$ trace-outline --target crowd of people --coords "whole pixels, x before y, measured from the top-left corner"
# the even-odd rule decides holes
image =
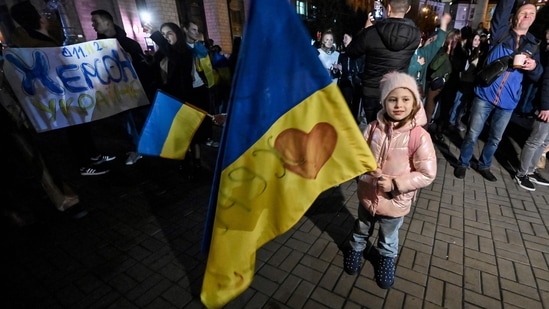
[[[482,131],[486,130],[487,136],[475,170],[488,181],[498,181],[490,169],[494,155],[514,111],[519,104],[536,106],[534,126],[520,154],[520,165],[514,178],[520,187],[530,191],[536,190],[535,185],[549,186],[549,182],[537,170],[549,143],[549,77],[547,44],[549,35],[541,41],[528,31],[536,17],[536,7],[528,3],[517,3],[513,0],[499,0],[493,15],[489,32],[482,24],[474,31],[469,25],[461,29],[449,29],[452,17],[447,13],[441,17],[439,26],[433,34],[424,36],[416,24],[405,16],[410,10],[410,0],[387,0],[383,18],[369,14],[364,28],[356,33],[344,32],[342,46],[336,49],[334,33],[327,31],[320,36],[317,48],[320,61],[339,88],[377,161],[379,169],[357,178],[360,207],[345,254],[344,269],[348,274],[357,274],[375,224],[379,225],[375,271],[376,283],[382,288],[390,288],[394,283],[395,263],[398,252],[398,232],[411,208],[418,190],[430,184],[436,176],[436,152],[432,141],[443,142],[448,133],[464,134],[454,172],[455,177],[463,179],[471,165],[475,147]],[[210,40],[204,41],[197,22],[190,20],[181,25],[169,21],[159,25],[145,24],[144,28],[158,48],[151,57],[115,23],[111,14],[104,10],[91,11],[91,23],[97,34],[97,39],[115,38],[129,55],[146,94],[152,102],[158,89],[182,101],[190,103],[216,116],[206,118],[194,136],[188,155],[182,163],[182,170],[190,179],[201,173],[200,145],[219,146],[212,138],[212,125],[222,125],[240,41],[235,41],[231,56],[224,55],[219,47]],[[82,176],[102,175],[109,172],[106,163],[117,157],[97,148],[90,122],[38,135],[21,119],[3,110],[1,115],[12,144],[36,170],[42,185],[54,205],[63,211],[79,203],[79,198],[63,176],[62,168],[49,155],[59,150],[51,148],[51,139],[65,139],[80,165],[78,170]],[[14,36],[14,45],[20,47],[38,47],[61,46],[60,35],[50,33],[48,19],[42,15],[26,0],[13,6],[10,11],[12,17],[20,26]],[[149,106],[124,112],[118,115],[130,141],[126,161],[126,165],[133,165],[143,157],[136,151],[141,128]],[[506,59],[504,70],[489,83],[479,84],[478,75],[502,59]],[[510,63],[517,58],[521,63]]]
[[[487,181],[498,181],[490,169],[492,158],[513,113],[539,120],[543,118],[543,100],[542,74],[547,63],[548,50],[547,37],[538,38],[528,31],[536,17],[537,7],[526,1],[508,1],[500,3],[496,6],[489,31],[481,21],[476,29],[471,28],[470,23],[461,29],[448,29],[452,16],[445,12],[441,18],[439,26],[433,33],[424,35],[412,21],[404,17],[410,1],[388,1],[386,12],[389,18],[376,21],[369,14],[364,28],[354,35],[344,32],[341,47],[336,49],[334,35],[330,29],[322,34],[318,43],[319,58],[341,90],[357,122],[369,123],[375,120],[382,103],[379,97],[379,81],[385,73],[394,70],[407,73],[416,79],[427,117],[427,124],[423,127],[431,132],[434,141],[443,142],[446,134],[461,132],[465,134],[454,173],[457,178],[464,178],[471,163],[474,147],[487,122],[488,138],[480,157],[474,167]],[[478,85],[478,73],[503,56],[507,62],[506,72],[500,75],[489,85]],[[515,179],[520,187],[531,191],[535,190],[534,184],[548,186],[549,182],[531,167],[525,171],[519,170]],[[533,161],[543,161],[549,148],[538,150]],[[512,62],[515,55],[526,56],[522,64],[513,67]],[[549,28],[545,32],[549,38]]]
[[[365,138],[378,162],[379,168],[376,172],[363,175],[358,179],[359,210],[348,248],[344,253],[344,269],[348,274],[359,273],[362,258],[375,223],[380,224],[374,264],[376,282],[382,289],[391,287],[394,281],[395,259],[398,252],[398,230],[402,224],[402,217],[408,213],[416,191],[430,183],[436,174],[436,163],[431,152],[432,140],[441,143],[445,141],[445,136],[462,136],[457,162],[451,162],[455,167],[454,176],[462,180],[472,164],[475,146],[482,131],[487,131],[487,136],[478,161],[474,161],[474,168],[485,180],[494,182],[498,180],[491,170],[492,160],[513,113],[518,106],[530,116],[535,118],[532,130],[522,149],[514,181],[523,189],[534,191],[536,185],[549,186],[549,182],[537,170],[549,149],[549,109],[549,78],[547,38],[536,38],[529,30],[536,17],[537,9],[535,5],[525,2],[510,0],[498,1],[488,31],[481,22],[474,31],[469,24],[461,29],[449,29],[452,15],[445,13],[440,19],[440,24],[434,33],[424,36],[413,22],[405,17],[410,8],[410,1],[404,0],[386,0],[385,19],[374,19],[370,13],[364,28],[354,35],[344,33],[342,46],[338,49],[334,47],[334,34],[328,30],[321,35],[318,50],[321,61],[328,72],[341,89],[351,111],[363,130]],[[431,134],[423,135],[418,146],[414,132],[418,127]],[[501,59],[505,66],[499,73],[490,73]],[[479,80],[487,74],[493,78],[485,84]]]
[[[230,81],[237,53],[230,55],[221,54],[220,48],[211,41],[205,42],[197,21],[189,20],[180,28],[177,24],[169,22],[162,24],[158,29],[149,24],[143,25],[158,49],[153,55],[146,54],[138,42],[128,37],[124,29],[115,23],[112,13],[98,8],[90,13],[90,24],[97,33],[97,40],[114,38],[127,54],[149,101],[153,102],[157,90],[162,90],[183,102],[190,103],[212,115],[217,115],[215,124],[210,117],[206,117],[194,137],[187,156],[181,161],[180,172],[190,179],[201,177],[206,171],[202,169],[200,145],[219,147],[212,134],[212,125],[219,124],[219,115],[226,110]],[[96,140],[94,126],[102,126],[102,122],[89,122],[40,133],[36,132],[22,111],[12,90],[2,74],[2,106],[0,113],[2,120],[2,140],[8,148],[27,163],[53,205],[60,211],[73,210],[78,217],[86,214],[85,210],[77,210],[80,199],[70,183],[74,161],[78,166],[78,173],[83,176],[97,176],[109,173],[110,162],[117,158],[117,154],[113,154],[107,149],[100,149]],[[11,47],[58,47],[63,45],[63,35],[61,22],[55,14],[43,14],[29,0],[15,3],[10,9],[10,16],[18,25],[11,38]],[[118,124],[115,130],[120,129],[127,138],[125,165],[134,165],[144,156],[137,151],[141,130],[150,109],[150,104],[129,110],[113,116]],[[69,159],[62,162],[57,160],[61,156]],[[3,212],[16,213],[12,208]]]

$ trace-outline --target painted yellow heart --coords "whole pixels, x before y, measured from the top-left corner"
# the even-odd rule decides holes
[[[337,141],[337,133],[333,126],[327,123],[317,123],[309,133],[293,128],[285,130],[278,135],[275,141],[274,147],[281,155],[285,166],[288,170],[308,179],[315,179],[319,171],[331,156],[334,151]]]

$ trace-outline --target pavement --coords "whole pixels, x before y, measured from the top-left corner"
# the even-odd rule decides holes
[[[343,271],[343,257],[340,247],[349,235],[357,212],[356,184],[353,180],[323,192],[294,228],[258,249],[255,278],[250,287],[225,308],[528,308],[549,308],[549,187],[540,187],[534,192],[525,191],[515,184],[512,177],[522,145],[528,133],[528,122],[516,118],[509,126],[491,168],[499,181],[489,183],[471,168],[463,180],[454,178],[452,165],[457,158],[460,135],[454,135],[438,145],[438,176],[431,185],[421,190],[416,203],[400,231],[400,254],[397,262],[395,286],[384,291],[375,284],[372,264],[366,260],[358,275],[350,276]],[[57,211],[28,174],[22,173],[15,181],[17,189],[11,191],[11,206],[27,209],[32,224],[17,227],[4,211],[2,230],[3,261],[0,274],[5,282],[0,299],[0,308],[203,308],[199,298],[206,258],[199,250],[211,187],[211,172],[204,172],[201,179],[191,181],[180,174],[178,161],[146,157],[133,166],[125,166],[122,138],[105,129],[99,141],[120,155],[112,164],[110,173],[102,176],[81,176],[75,171],[69,175],[70,183],[80,195],[80,204],[64,212]],[[213,169],[217,149],[203,147],[205,171]],[[475,150],[478,157],[482,141]],[[541,172],[549,176],[549,168]]]

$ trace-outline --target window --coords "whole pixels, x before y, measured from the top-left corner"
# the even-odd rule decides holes
[[[296,1],[296,11],[298,15],[300,15],[307,16],[306,3],[303,1]]]

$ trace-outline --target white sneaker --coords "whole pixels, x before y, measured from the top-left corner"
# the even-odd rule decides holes
[[[132,165],[136,163],[136,162],[142,158],[142,155],[141,155],[136,152],[128,152],[128,157],[125,163],[127,165]]]
[[[219,147],[219,142],[217,142],[211,139],[208,139],[205,144],[205,145],[210,147],[217,148]]]
[[[116,156],[103,155],[99,155],[96,157],[91,157],[90,160],[93,165],[97,165],[101,164],[105,162],[109,162],[116,159]]]
[[[109,170],[101,166],[95,166],[93,167],[81,167],[80,170],[80,174],[84,176],[90,176],[101,175],[105,174],[109,172]]]

